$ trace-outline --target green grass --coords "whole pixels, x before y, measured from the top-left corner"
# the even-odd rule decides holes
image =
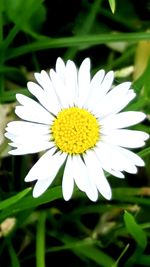
[[[147,119],[136,128],[150,133],[149,121],[150,117],[150,31],[150,13],[147,1],[136,1],[124,0],[120,1],[96,0],[67,1],[29,0],[1,0],[0,5],[0,239],[0,267],[23,267],[27,266],[48,267],[55,261],[55,266],[65,265],[67,267],[90,267],[131,267],[150,266],[150,217],[149,213],[150,203],[150,148],[148,140],[145,147],[137,150],[137,154],[145,160],[145,167],[139,169],[137,175],[129,175],[123,180],[107,175],[112,188],[112,198],[109,202],[100,196],[98,201],[94,204],[87,199],[86,195],[75,188],[71,201],[63,201],[61,185],[62,172],[60,171],[56,178],[56,182],[39,198],[32,198],[32,190],[33,184],[28,184],[23,181],[27,172],[36,161],[38,156],[29,155],[16,157],[8,155],[8,147],[7,140],[2,138],[7,122],[16,119],[14,112],[16,101],[16,93],[30,94],[25,86],[28,80],[34,79],[33,73],[45,69],[54,68],[57,57],[61,56],[64,60],[73,59],[78,67],[85,57],[91,57],[93,75],[100,67],[107,70],[114,69],[116,74],[115,79],[116,83],[130,80],[137,95],[136,99],[128,106],[126,110],[144,111],[147,115]],[[133,72],[121,77],[116,75],[120,70],[125,73],[126,68],[133,66]]]

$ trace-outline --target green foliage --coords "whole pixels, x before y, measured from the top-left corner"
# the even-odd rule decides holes
[[[23,191],[18,193],[18,194],[7,199],[0,202],[0,210],[4,210],[8,207],[14,204],[22,199],[22,198],[32,189],[28,188],[24,190]]]
[[[142,229],[136,222],[134,218],[131,214],[126,211],[125,212],[124,217],[124,221],[129,234],[133,235],[132,236],[140,247],[144,250],[147,244],[147,240],[146,235],[144,231]]]
[[[141,226],[138,224],[137,223],[132,215],[126,211],[125,210],[124,216],[124,220],[128,233],[133,237],[137,244],[137,246],[134,252],[131,257],[130,256],[125,265],[125,267],[135,266],[134,265],[135,263],[139,264],[139,263],[143,265],[146,261],[145,262],[144,258],[148,259],[148,262],[150,262],[146,255],[142,255],[147,245],[147,238],[146,234],[143,230]],[[143,257],[142,261],[141,259],[141,254]]]
[[[126,110],[144,111],[147,115],[147,119],[137,126],[138,130],[143,130],[150,133],[149,121],[150,117],[150,49],[144,50],[140,44],[144,41],[150,46],[150,14],[147,1],[143,1],[141,6],[138,1],[122,0],[69,1],[17,0],[1,0],[0,5],[0,103],[3,109],[7,108],[5,119],[0,113],[0,244],[0,267],[23,267],[27,266],[48,267],[52,261],[57,266],[64,265],[74,267],[78,266],[89,267],[121,267],[150,266],[150,217],[149,213],[150,201],[150,179],[150,148],[148,140],[146,146],[136,151],[145,161],[145,167],[139,168],[139,172],[135,175],[126,175],[126,179],[122,180],[107,175],[112,188],[112,200],[107,201],[100,197],[96,203],[91,203],[83,193],[75,189],[72,199],[68,202],[63,200],[61,184],[62,172],[57,176],[56,181],[40,198],[33,198],[32,193],[33,184],[24,183],[24,177],[32,165],[36,162],[37,158],[31,155],[15,157],[8,155],[8,146],[7,141],[2,142],[1,137],[5,130],[5,122],[10,119],[15,119],[14,110],[16,103],[16,93],[30,94],[26,87],[27,80],[34,80],[33,73],[44,69],[48,69],[54,66],[57,57],[60,56],[65,59],[74,59],[78,66],[85,57],[91,57],[93,75],[100,67],[107,70],[114,69],[116,74],[115,83],[130,80],[137,95]],[[139,75],[135,76],[135,71],[139,65],[141,66]],[[131,67],[132,71],[128,73],[125,71]],[[117,76],[118,72],[126,75]]]
[[[116,8],[116,1],[114,0],[108,0],[109,2],[109,3],[112,13],[114,13]]]
[[[9,0],[4,2],[5,11],[6,15],[8,21],[12,22],[16,25],[21,29],[27,29],[25,28],[34,29],[38,29],[41,24],[45,20],[46,12],[45,14],[45,9],[42,3],[43,3],[43,0],[36,0],[38,1],[33,0],[29,0],[22,2],[22,0],[17,0],[14,2],[13,0]]]

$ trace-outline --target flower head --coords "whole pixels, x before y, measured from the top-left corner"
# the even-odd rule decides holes
[[[138,156],[126,148],[138,148],[143,146],[149,137],[147,133],[135,130],[123,129],[136,124],[144,120],[146,116],[141,112],[130,111],[120,112],[136,95],[133,89],[130,88],[131,82],[125,82],[113,87],[114,72],[110,70],[106,75],[104,70],[98,71],[91,80],[90,74],[90,61],[87,57],[83,62],[78,70],[73,61],[69,60],[65,64],[61,58],[58,58],[56,64],[56,70],[51,69],[49,74],[44,71],[40,73],[35,73],[35,77],[38,83],[28,82],[28,90],[39,102],[21,94],[17,94],[16,97],[20,105],[16,107],[15,113],[23,120],[8,123],[6,130],[5,136],[12,141],[9,145],[16,148],[8,153],[14,155],[19,155],[46,151],[31,169],[25,178],[26,182],[37,180],[33,191],[34,198],[40,196],[52,183],[62,164],[64,164],[64,171],[62,179],[62,190],[64,199],[69,200],[73,194],[74,183],[93,201],[98,200],[98,191],[107,199],[111,199],[111,189],[105,175],[104,171],[108,172],[113,175],[120,178],[124,178],[124,171],[130,173],[137,173],[137,166],[144,166],[143,160]]]

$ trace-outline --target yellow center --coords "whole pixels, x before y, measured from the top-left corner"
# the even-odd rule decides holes
[[[72,107],[70,108],[64,109],[58,113],[58,114],[56,118],[53,123],[51,130],[52,130],[52,135],[55,143],[58,148],[64,152],[71,154],[81,154],[85,152],[86,150],[91,148],[95,146],[95,145],[99,139],[99,125],[97,119],[89,112],[87,110],[76,107]]]

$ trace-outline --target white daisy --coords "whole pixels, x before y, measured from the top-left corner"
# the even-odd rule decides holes
[[[19,155],[46,151],[31,169],[25,178],[26,183],[37,180],[33,191],[33,196],[38,198],[51,184],[63,163],[64,165],[64,171],[62,179],[62,192],[65,200],[69,200],[73,194],[74,182],[80,190],[86,193],[89,198],[93,201],[98,200],[98,191],[107,199],[111,199],[111,189],[104,172],[105,171],[119,178],[124,178],[124,171],[133,174],[137,173],[137,166],[144,166],[144,160],[126,148],[138,148],[144,145],[149,136],[147,133],[135,130],[131,130],[123,129],[129,126],[134,125],[144,120],[146,116],[144,113],[132,111],[120,112],[136,95],[132,88],[130,90],[131,82],[125,82],[112,88],[114,74],[112,70],[106,74],[104,70],[98,71],[91,80],[90,74],[90,62],[89,58],[84,59],[78,71],[73,61],[69,60],[65,64],[61,58],[58,58],[56,64],[56,70],[51,69],[48,75],[44,70],[39,73],[35,73],[35,77],[38,83],[28,82],[28,89],[33,96],[37,98],[38,102],[28,97],[18,93],[16,97],[20,105],[16,107],[15,112],[23,121],[15,121],[8,123],[6,130],[5,136],[12,141],[9,145],[16,148],[8,153],[15,155]]]

